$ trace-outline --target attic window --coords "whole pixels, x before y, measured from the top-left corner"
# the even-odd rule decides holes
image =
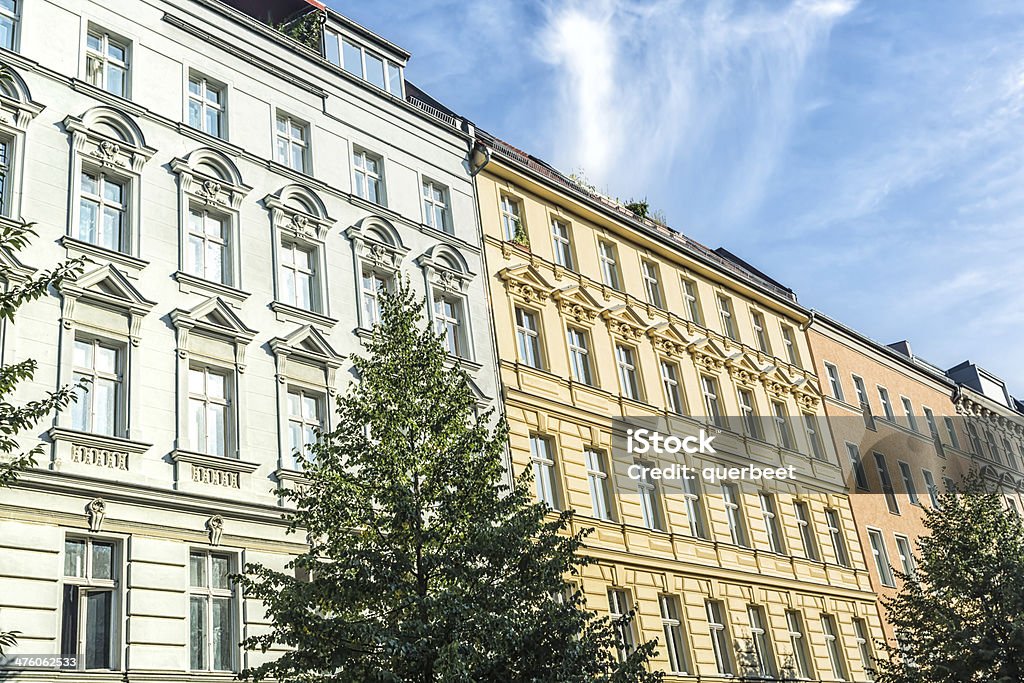
[[[403,83],[402,66],[383,57],[366,48],[348,37],[332,31],[326,31],[324,53],[328,61],[343,68],[350,73],[371,84],[390,93],[398,98],[403,98]]]

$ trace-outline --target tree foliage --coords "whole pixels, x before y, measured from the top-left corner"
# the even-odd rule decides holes
[[[507,429],[489,410],[481,414],[464,370],[452,366],[437,336],[422,322],[422,305],[403,282],[396,293],[383,295],[382,318],[362,355],[352,358],[355,381],[337,403],[336,429],[322,436],[305,467],[309,487],[282,492],[294,507],[290,530],[306,534],[309,549],[281,571],[249,563],[239,580],[248,595],[264,601],[273,630],[245,641],[250,649],[289,648],[276,660],[242,672],[251,681],[445,683],[449,682],[556,683],[659,681],[662,677],[645,669],[655,643],[645,643],[620,664],[614,654],[620,643],[617,628],[628,627],[632,614],[617,622],[595,616],[565,580],[587,562],[579,553],[587,532],[570,532],[571,511],[553,515],[544,504],[535,502],[527,473],[509,483],[503,463]]]
[[[924,523],[930,533],[919,540],[914,576],[901,575],[902,587],[897,596],[884,602],[899,642],[886,644],[888,659],[879,660],[877,680],[883,683],[1014,683],[1024,680],[1024,527],[1017,513],[1007,509],[1003,497],[987,490],[978,475],[970,475],[957,493],[949,492],[940,497],[941,508],[926,510]]]

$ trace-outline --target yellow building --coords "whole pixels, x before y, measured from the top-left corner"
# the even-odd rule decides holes
[[[655,667],[668,672],[667,681],[715,681],[742,675],[863,681],[881,625],[841,469],[825,420],[820,391],[804,328],[810,317],[791,293],[726,252],[712,251],[589,190],[528,155],[480,131],[473,158],[481,163],[477,186],[514,469],[533,469],[538,495],[558,509],[576,510],[575,525],[594,528],[586,552],[598,561],[580,578],[591,609],[612,614],[638,606],[632,640],[660,640]],[[702,427],[715,435],[715,455],[650,455],[637,459],[623,447],[625,425],[652,420],[664,434],[697,435]],[[713,465],[793,468],[794,478],[746,484],[641,477],[639,468],[685,464],[698,469]]]

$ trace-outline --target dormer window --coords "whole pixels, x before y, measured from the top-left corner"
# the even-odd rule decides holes
[[[324,35],[325,45],[324,53],[327,60],[341,67],[353,75],[399,98],[403,98],[403,70],[401,65],[367,48],[350,38],[333,31],[327,30]]]

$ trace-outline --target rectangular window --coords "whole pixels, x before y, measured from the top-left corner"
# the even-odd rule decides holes
[[[904,535],[896,534],[895,539],[901,566],[902,574],[916,579],[916,567],[911,544],[910,539]]]
[[[718,427],[725,427],[725,421],[718,395],[718,384],[716,379],[706,375],[701,375],[701,383],[707,417]]]
[[[364,58],[366,70],[366,80],[370,83],[382,89],[386,89],[385,63],[383,59],[367,51],[364,51]]]
[[[759,350],[763,353],[770,354],[770,348],[765,326],[765,321],[764,317],[760,312],[751,310],[751,321],[756,342]]]
[[[670,412],[678,414],[683,414],[683,409],[682,396],[679,387],[679,372],[677,364],[673,362],[662,360],[660,364],[661,377],[665,394],[667,408]]]
[[[702,325],[704,320],[701,315],[699,301],[695,282],[691,280],[683,278],[681,280],[684,305],[684,312],[690,321]]]
[[[910,429],[918,433],[919,430],[916,418],[914,414],[911,400],[907,397],[901,396],[901,403]]]
[[[638,491],[644,525],[649,529],[656,530],[661,530],[661,510],[657,485],[649,476],[648,472],[649,464],[636,461],[636,465],[640,468],[640,476],[637,481]]]
[[[938,509],[941,507],[939,497],[939,491],[933,476],[933,473],[928,470],[922,470],[923,477],[925,482],[930,501],[933,508]]]
[[[537,436],[530,436],[532,466],[538,499],[548,505],[551,509],[559,510],[559,489],[557,485],[555,465],[552,444],[548,438]]]
[[[102,172],[83,169],[80,181],[80,206],[78,232],[77,237],[86,242],[114,251],[125,251],[127,246],[125,237],[127,233],[128,182]]]
[[[866,491],[870,489],[868,482],[864,465],[857,445],[847,442],[846,445],[855,477],[857,489]]]
[[[687,513],[690,535],[696,538],[708,539],[705,511],[701,495],[699,479],[693,478],[683,478],[683,496]]]
[[[451,233],[453,229],[450,213],[448,188],[431,180],[424,179],[422,185],[424,220],[427,225],[441,231]]]
[[[86,388],[77,390],[78,400],[71,405],[72,419],[72,428],[84,432],[112,436],[123,436],[123,421],[122,417],[125,401],[123,377],[123,363],[124,347],[92,338],[75,338],[72,354],[73,382],[88,380]]]
[[[943,419],[951,447],[960,450],[960,442],[955,428],[955,424],[953,418],[946,415]]]
[[[185,268],[188,273],[207,280],[223,284],[230,284],[230,259],[228,255],[229,243],[230,223],[227,217],[194,206],[189,208],[188,227]]]
[[[128,97],[129,51],[128,42],[116,37],[101,29],[91,27],[87,34],[86,51],[86,80],[93,85],[119,97]]]
[[[991,430],[986,428],[984,431],[990,457],[994,461],[1001,464],[1001,460],[994,436]]]
[[[918,505],[921,503],[917,493],[911,469],[908,463],[902,461],[898,461],[898,466],[900,470],[904,485],[911,504]]]
[[[342,38],[342,44],[343,68],[350,73],[362,79],[364,74],[362,55],[362,47],[346,38]]]
[[[630,613],[630,604],[626,591],[618,589],[609,589],[607,593],[611,618],[613,622],[620,642],[617,648],[617,656],[620,662],[625,660],[635,649],[635,642],[631,624],[624,623],[623,619]]]
[[[1012,445],[1010,441],[1004,437],[1002,437],[1003,451],[1006,457],[1007,464],[1014,469],[1019,471],[1019,469],[1015,453]]]
[[[308,125],[286,114],[278,112],[276,119],[276,133],[275,137],[276,161],[300,173],[309,173],[309,156],[310,138]]]
[[[468,349],[464,333],[462,301],[454,297],[435,294],[434,308],[436,332],[443,335],[443,342],[448,353],[454,356],[464,357]]]
[[[364,49],[360,44],[333,31],[324,31],[325,52],[327,60],[359,78],[387,91],[398,98],[403,96],[402,72],[401,66]]]
[[[225,86],[214,83],[205,77],[197,74],[191,74],[189,78],[188,93],[188,110],[189,126],[207,133],[218,138],[225,137],[225,121],[226,107]]]
[[[231,555],[212,552],[193,550],[190,554],[189,622],[190,638],[190,669],[196,671],[233,671],[238,640],[235,613],[235,600],[234,589],[230,577],[234,569]]]
[[[894,514],[899,514],[899,508],[890,476],[886,460],[884,455],[878,452],[873,453],[879,478],[882,489],[889,511]]]
[[[732,542],[737,546],[749,547],[747,532],[742,511],[742,499],[737,484],[725,483],[722,486],[724,503]]]
[[[794,441],[792,432],[785,405],[779,401],[772,401],[773,416],[776,427],[776,434],[779,445],[783,448],[790,450],[794,449]]]
[[[679,600],[676,596],[660,595],[659,600],[663,631],[665,638],[665,646],[668,652],[669,664],[669,671],[678,674],[684,674],[688,672],[686,639],[683,630]]]
[[[751,640],[757,673],[760,677],[769,678],[774,678],[777,673],[775,660],[769,636],[766,630],[766,617],[762,607],[753,605],[747,607]]]
[[[365,323],[371,327],[381,321],[381,295],[390,290],[390,277],[377,271],[368,269],[363,271],[361,279],[361,285]]]
[[[884,539],[881,532],[875,529],[868,529],[869,540],[873,557],[879,577],[883,586],[894,587],[896,584],[893,576],[886,549]]]
[[[519,239],[520,233],[525,239],[525,228],[522,224],[521,211],[521,206],[520,202],[506,195],[501,195],[500,202],[500,209],[505,241],[515,241]]]
[[[13,141],[8,138],[0,138],[0,215],[6,216],[10,217],[10,199],[8,195],[9,186],[8,179],[11,172],[11,151],[13,148]],[[2,7],[2,0],[0,0],[0,7]]]
[[[834,365],[826,361],[824,364],[828,378],[830,390],[834,398],[841,401],[845,400],[838,368]]]
[[[516,332],[520,361],[527,366],[539,369],[543,367],[538,321],[538,314],[516,307]]]
[[[589,385],[593,385],[593,376],[590,363],[589,344],[589,337],[587,332],[573,327],[567,327],[567,341],[570,353],[570,358],[574,380]]]
[[[648,303],[661,308],[664,304],[660,284],[658,266],[653,262],[641,260],[641,269],[645,293]]]
[[[593,513],[596,518],[610,521],[614,519],[611,506],[611,498],[609,489],[608,472],[605,453],[592,449],[585,449],[584,456],[591,496]]]
[[[838,510],[826,507],[825,512],[826,520],[831,541],[838,565],[849,567],[850,565],[844,534],[840,521]]]
[[[816,459],[825,460],[824,445],[819,427],[821,423],[819,419],[816,415],[809,413],[803,413],[804,428],[810,445],[810,454]]]
[[[983,456],[983,449],[981,440],[976,426],[971,418],[966,418],[966,426],[969,439],[973,453],[979,456]]]
[[[781,327],[782,336],[788,360],[793,365],[800,366],[800,358],[794,331],[792,327],[788,325],[782,324]]]
[[[730,676],[734,674],[728,635],[727,626],[725,622],[722,602],[707,600],[705,604],[709,627],[718,674]]]
[[[355,195],[375,204],[382,206],[386,206],[383,173],[383,159],[378,155],[363,150],[355,149],[353,153],[353,162],[355,182]]]
[[[0,47],[10,50],[15,50],[15,45],[16,28],[18,23],[19,13],[18,0],[0,0]]]
[[[554,259],[556,264],[571,270],[575,269],[571,238],[570,226],[567,223],[557,219],[552,219],[552,242]]]
[[[793,670],[797,677],[803,679],[813,678],[814,672],[811,662],[811,658],[802,618],[799,612],[789,609],[786,613],[787,624],[790,640],[793,660],[792,664]]]
[[[819,561],[819,555],[814,530],[811,523],[810,509],[807,503],[802,501],[794,501],[794,510],[803,548],[804,555],[808,560]]]
[[[306,310],[312,311],[318,309],[316,278],[317,280],[315,249],[290,241],[282,241],[279,252],[281,300],[285,304]]]
[[[760,493],[759,496],[762,514],[770,546],[773,552],[784,554],[786,552],[780,523],[778,517],[774,495],[769,493]]]
[[[738,340],[736,326],[734,319],[732,303],[728,297],[719,293],[716,297],[723,333],[731,339]]]
[[[117,542],[100,539],[67,537],[64,544],[64,578],[62,590],[61,654],[66,657],[78,657],[78,668],[88,670],[108,670],[116,668],[116,645],[115,638],[120,581],[119,564],[120,547]]]
[[[835,679],[844,681],[847,680],[847,673],[845,661],[842,652],[842,646],[838,638],[838,630],[836,625],[835,618],[831,615],[821,614],[821,622],[833,675]]]
[[[854,617],[853,622],[855,637],[862,664],[869,680],[874,680],[874,658],[869,638],[866,622],[861,618]]]
[[[602,280],[605,285],[617,290],[620,288],[620,279],[617,258],[617,251],[615,246],[609,242],[599,241],[598,245],[599,249],[599,258]]]
[[[188,411],[190,448],[197,452],[224,457],[229,453],[231,428],[233,423],[231,411],[230,383],[227,375],[204,366],[197,366],[189,368],[188,377]]]
[[[640,387],[638,380],[635,350],[629,347],[617,343],[616,348],[616,358],[621,389],[623,396],[630,399],[637,400],[641,400]]]
[[[747,389],[740,388],[738,391],[738,398],[741,415],[745,433],[752,438],[760,440],[764,439],[761,423],[756,413],[753,393]]]
[[[924,407],[922,408],[928,428],[930,436],[938,443],[940,440],[939,432],[933,411],[929,407]]]
[[[302,389],[292,388],[287,393],[288,427],[290,453],[297,465],[304,458],[311,457],[310,447],[316,443],[319,431],[323,428],[324,400],[322,395]]]
[[[881,386],[877,386],[879,398],[882,408],[884,417],[891,422],[895,422],[894,412],[890,401],[889,394],[886,388]]]

